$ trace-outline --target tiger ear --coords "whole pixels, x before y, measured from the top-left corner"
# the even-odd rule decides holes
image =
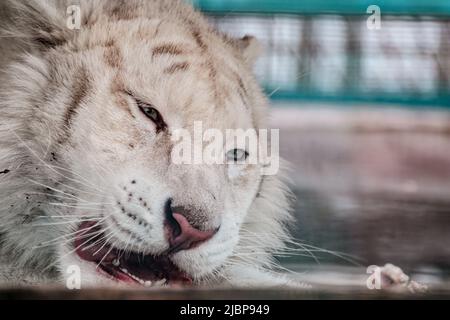
[[[242,38],[235,40],[235,43],[237,47],[241,53],[244,59],[249,65],[253,65],[254,64],[256,60],[262,52],[262,45],[255,37],[247,35]]]
[[[66,25],[66,13],[61,6],[59,8],[54,1],[20,0],[16,1],[8,0],[5,1],[8,14],[8,20],[6,24],[2,22],[2,31],[29,45],[45,50],[62,44],[67,41],[70,36],[70,30]]]

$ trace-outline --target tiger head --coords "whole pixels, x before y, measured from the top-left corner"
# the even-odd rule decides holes
[[[233,39],[214,30],[199,13],[179,1],[93,1],[80,3],[80,28],[73,30],[67,27],[66,7],[59,1],[13,3],[13,10],[23,19],[17,19],[12,32],[26,34],[26,48],[19,61],[10,66],[11,80],[4,91],[8,95],[4,108],[11,113],[11,120],[19,130],[8,131],[17,145],[7,147],[21,153],[22,169],[11,172],[9,179],[26,180],[30,198],[26,205],[30,217],[26,236],[32,243],[17,242],[29,260],[44,256],[50,245],[54,252],[46,263],[55,264],[60,273],[69,277],[73,266],[79,267],[82,285],[118,283],[122,284],[169,285],[225,281],[235,265],[263,266],[270,263],[271,251],[281,246],[284,235],[283,222],[288,219],[285,190],[277,176],[262,176],[261,163],[246,163],[246,158],[252,155],[245,144],[223,149],[222,156],[231,161],[221,164],[180,164],[173,160],[177,132],[183,131],[195,135],[195,122],[201,123],[204,130],[213,128],[223,132],[227,129],[265,129],[266,101],[251,72],[258,45],[252,37]]]

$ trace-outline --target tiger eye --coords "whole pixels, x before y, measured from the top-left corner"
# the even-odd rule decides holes
[[[242,149],[232,149],[227,152],[226,157],[228,161],[232,161],[237,162],[244,161],[248,156],[249,155],[248,152]]]
[[[142,113],[153,122],[156,126],[156,131],[159,132],[166,129],[167,125],[164,121],[161,115],[158,110],[151,105],[141,101],[137,99],[135,99],[138,106]]]

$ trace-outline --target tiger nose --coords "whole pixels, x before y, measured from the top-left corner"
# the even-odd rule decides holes
[[[187,250],[196,247],[211,238],[218,230],[218,227],[214,230],[204,231],[198,229],[191,225],[191,224],[186,217],[188,215],[188,211],[182,207],[176,207],[172,208],[170,201],[168,207],[166,204],[166,214],[165,227],[170,246],[169,251],[173,253],[183,250]]]

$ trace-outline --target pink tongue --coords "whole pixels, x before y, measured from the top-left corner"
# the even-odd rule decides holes
[[[117,256],[114,249],[112,250],[101,241],[97,241],[103,236],[99,232],[100,228],[96,222],[83,222],[80,226],[79,232],[74,244],[76,249],[76,253],[84,260],[88,261],[99,262],[102,260],[104,262],[112,262]]]

